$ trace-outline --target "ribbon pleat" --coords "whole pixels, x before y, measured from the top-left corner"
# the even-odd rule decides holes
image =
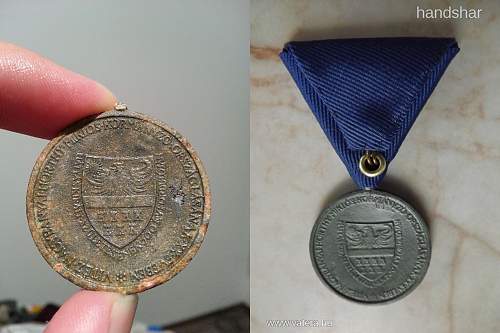
[[[375,188],[384,177],[385,173],[373,178],[365,176],[359,169],[358,164],[361,156],[367,151],[375,151],[381,153],[389,164],[395,156],[401,144],[448,65],[459,50],[454,38],[378,38],[327,40],[300,42],[291,42],[286,44],[280,56],[329,140],[359,187],[364,188]]]

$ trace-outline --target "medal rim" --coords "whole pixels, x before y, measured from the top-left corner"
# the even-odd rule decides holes
[[[198,155],[186,138],[175,129],[163,122],[141,113],[129,111],[120,111],[110,110],[97,115],[85,118],[70,125],[54,138],[50,140],[38,156],[30,176],[26,196],[26,214],[31,235],[38,250],[48,265],[60,275],[74,284],[87,290],[115,292],[123,294],[133,294],[142,292],[169,281],[185,268],[191,261],[198,251],[206,235],[211,214],[211,195],[207,173]],[[110,117],[125,117],[138,119],[155,125],[165,130],[177,139],[189,154],[194,162],[199,173],[202,185],[204,198],[203,216],[201,223],[189,249],[175,263],[171,268],[164,273],[145,278],[137,283],[124,286],[117,286],[101,285],[78,276],[58,261],[56,256],[51,255],[52,250],[46,247],[41,234],[37,228],[34,210],[34,190],[39,173],[47,158],[51,152],[63,139],[96,120]]]
[[[315,223],[311,231],[309,243],[309,250],[311,263],[317,276],[326,287],[342,298],[354,302],[369,305],[384,305],[398,301],[410,294],[419,286],[425,277],[429,268],[432,255],[432,244],[430,231],[427,223],[414,207],[405,200],[394,194],[386,191],[371,189],[358,189],[344,194],[330,203],[327,207],[322,210]],[[357,194],[366,193],[368,192],[375,194],[387,196],[394,200],[402,202],[409,211],[414,215],[421,225],[427,240],[428,254],[427,259],[420,275],[415,281],[411,287],[407,289],[402,293],[393,297],[383,300],[361,300],[342,293],[330,284],[320,271],[315,257],[314,242],[314,237],[319,226],[325,214],[339,203],[347,198],[355,196]]]

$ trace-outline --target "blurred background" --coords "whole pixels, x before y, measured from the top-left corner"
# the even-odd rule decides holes
[[[165,122],[186,136],[199,154],[209,175],[213,197],[213,213],[207,236],[199,252],[188,267],[168,283],[141,294],[136,320],[147,323],[174,323],[236,304],[249,303],[249,142],[248,115],[249,11],[247,1],[220,0],[204,1],[187,0],[153,1],[25,1],[3,0],[0,4],[0,39],[32,50],[63,66],[101,82],[133,111],[146,113]],[[40,256],[31,238],[25,216],[25,194],[31,169],[46,141],[0,130],[0,299],[14,299],[21,305],[54,303],[60,304],[78,289],[51,269]]]

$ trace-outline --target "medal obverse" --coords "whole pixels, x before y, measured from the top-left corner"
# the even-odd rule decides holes
[[[42,255],[52,268],[68,280],[85,289],[111,291],[129,294],[143,291],[170,280],[187,265],[199,249],[207,230],[210,213],[210,195],[207,176],[198,157],[189,143],[176,131],[163,124],[144,115],[130,112],[122,105],[118,105],[115,111],[106,112],[93,119],[88,119],[70,128],[51,141],[39,156],[30,178],[27,195],[27,213],[29,226],[35,243]]]
[[[389,165],[394,159],[402,143],[449,64],[459,51],[455,38],[398,37],[394,38],[351,38],[304,41],[293,41],[286,44],[280,54],[280,58],[288,70],[326,136],[360,190],[346,195],[325,210],[317,220],[310,239],[310,250],[313,264],[325,284],[346,298],[364,303],[379,303],[398,299],[406,295],[421,282],[429,265],[431,250],[429,235],[424,221],[411,206],[396,196],[375,190],[383,180]]]
[[[312,231],[310,242],[311,260],[316,271],[326,285],[341,295],[351,300],[368,303],[386,302],[398,299],[406,295],[420,283],[426,272],[431,258],[431,245],[428,230],[424,221],[410,205],[394,195],[374,190],[359,190],[346,195],[324,210],[318,219]]]

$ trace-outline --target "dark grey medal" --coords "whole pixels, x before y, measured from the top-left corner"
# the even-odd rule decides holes
[[[345,195],[333,203],[321,213],[312,231],[310,245],[312,263],[318,274],[328,287],[350,300],[367,303],[380,303],[398,299],[406,295],[422,281],[429,265],[431,254],[431,242],[426,224],[413,207],[396,196],[376,189],[383,180],[388,165],[395,157],[401,144],[447,66],[460,49],[453,38],[374,38],[370,39],[349,39],[290,42],[284,48],[280,56],[330,142],[360,190]]]
[[[315,269],[326,285],[343,296],[352,300],[369,303],[390,301],[402,297],[415,288],[423,279],[429,264],[431,253],[431,246],[427,227],[420,215],[407,203],[394,195],[376,190],[360,190],[348,194],[337,200],[322,212],[313,229],[310,241],[311,258]]]

